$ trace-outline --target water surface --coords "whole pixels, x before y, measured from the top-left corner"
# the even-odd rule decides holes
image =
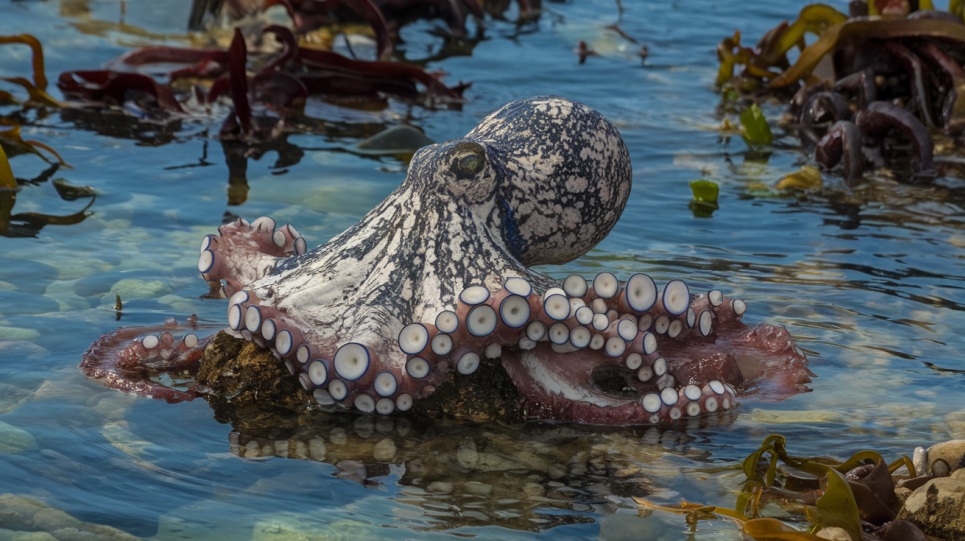
[[[487,21],[486,36],[465,54],[429,63],[449,73],[448,82],[473,81],[464,109],[431,111],[395,103],[383,112],[361,112],[310,102],[308,113],[330,122],[330,129],[295,136],[247,160],[246,187],[230,183],[223,145],[213,137],[224,115],[163,125],[102,117],[84,110],[42,111],[3,106],[0,114],[20,119],[26,137],[54,146],[73,167],[52,175],[98,191],[90,216],[76,226],[47,226],[31,236],[0,239],[0,492],[29,496],[86,521],[113,526],[138,537],[164,539],[395,539],[471,537],[487,539],[737,539],[734,528],[724,522],[703,523],[692,538],[678,515],[639,516],[632,495],[670,503],[685,500],[732,506],[741,475],[713,470],[743,459],[770,432],[784,433],[795,455],[825,454],[841,458],[870,447],[890,458],[965,433],[964,295],[965,249],[961,156],[939,156],[943,176],[930,185],[905,185],[882,171],[853,193],[785,194],[760,189],[808,161],[794,137],[776,128],[775,151],[765,160],[751,154],[738,138],[721,137],[719,98],[713,91],[716,42],[739,27],[749,43],[804,4],[790,1],[715,2],[700,0],[622,2],[586,0],[547,4],[539,20],[517,25],[515,6],[504,21]],[[746,321],[784,324],[808,353],[816,377],[812,391],[775,404],[747,399],[736,416],[672,429],[599,429],[569,426],[484,427],[461,425],[415,427],[406,422],[352,417],[316,419],[291,438],[238,434],[216,420],[204,401],[172,405],[111,392],[83,378],[75,367],[89,343],[120,325],[147,325],[196,313],[202,322],[223,325],[225,301],[202,299],[208,288],[196,273],[197,243],[226,219],[267,215],[294,225],[313,244],[321,244],[359,219],[403,181],[406,164],[393,158],[371,159],[340,151],[384,126],[410,121],[438,142],[463,135],[491,110],[514,98],[547,93],[563,95],[595,107],[619,126],[632,157],[635,184],[623,218],[609,237],[587,256],[564,266],[540,269],[561,278],[573,272],[649,272],[658,282],[680,276],[698,290],[716,287],[749,303]],[[187,2],[61,1],[0,4],[0,34],[33,33],[45,44],[49,80],[70,69],[95,68],[135,46],[186,43]],[[66,215],[81,211],[89,200],[62,201],[49,180],[23,187],[14,211]],[[710,218],[695,218],[688,208],[691,179],[710,178],[721,185],[720,209]],[[431,32],[440,22],[422,22],[403,29],[407,59],[437,56],[442,41]],[[28,76],[29,52],[25,47],[0,46],[0,76]],[[13,158],[15,176],[34,179],[48,166],[34,156]],[[636,45],[605,28],[618,21],[623,32],[649,47],[650,56],[641,64]],[[602,54],[581,65],[571,51],[581,39]],[[111,308],[117,293],[125,300],[122,319]],[[779,106],[764,105],[769,119],[779,117]]]

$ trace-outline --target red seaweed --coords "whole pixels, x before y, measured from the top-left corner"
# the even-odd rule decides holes
[[[97,102],[107,102],[115,104],[121,104],[126,100],[132,99],[128,91],[136,91],[148,94],[154,97],[158,107],[162,109],[177,112],[183,112],[182,108],[169,89],[148,76],[136,73],[118,72],[107,70],[79,70],[64,72],[59,76],[57,85],[65,95]]]

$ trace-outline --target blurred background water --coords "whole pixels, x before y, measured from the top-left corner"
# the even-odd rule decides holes
[[[86,521],[157,539],[237,539],[474,538],[738,539],[727,522],[705,522],[691,535],[680,516],[640,513],[631,496],[732,506],[741,475],[715,468],[736,464],[773,431],[788,436],[792,454],[843,457],[869,447],[892,459],[934,442],[965,435],[965,296],[965,185],[954,153],[937,157],[942,175],[932,184],[911,185],[879,171],[853,193],[791,194],[762,189],[808,161],[793,135],[775,126],[775,152],[764,160],[718,129],[726,113],[713,89],[717,42],[739,27],[749,43],[781,20],[794,17],[804,2],[778,0],[738,2],[577,0],[546,3],[538,20],[518,23],[515,4],[502,20],[487,20],[485,38],[426,67],[448,71],[447,82],[472,81],[463,110],[427,110],[394,102],[384,111],[358,111],[311,100],[305,112],[327,123],[313,134],[295,134],[247,160],[246,183],[230,185],[223,144],[213,137],[226,110],[202,119],[157,124],[78,110],[0,108],[0,114],[24,124],[23,135],[54,147],[74,169],[59,168],[52,176],[98,190],[88,217],[74,226],[52,226],[0,241],[0,493],[27,496]],[[196,313],[202,322],[223,325],[226,301],[199,298],[208,292],[196,269],[197,245],[228,218],[269,216],[294,225],[312,245],[323,243],[364,215],[404,180],[406,164],[394,158],[364,158],[341,150],[384,127],[408,121],[437,142],[463,135],[490,111],[513,98],[555,93],[584,102],[614,121],[626,141],[634,167],[634,186],[625,213],[612,234],[588,255],[567,265],[539,269],[556,277],[610,270],[623,277],[642,270],[660,281],[680,276],[698,290],[716,287],[749,303],[746,321],[784,324],[807,352],[816,377],[811,391],[774,404],[745,398],[737,416],[679,429],[599,429],[563,426],[489,427],[458,425],[414,428],[409,422],[357,418],[316,419],[287,444],[243,434],[217,422],[203,400],[175,405],[118,394],[86,380],[77,369],[81,354],[94,339],[120,325],[147,325]],[[49,80],[64,70],[95,69],[134,46],[187,44],[188,1],[24,0],[0,4],[0,36],[30,32],[44,44]],[[69,216],[82,211],[89,200],[64,201],[50,181],[39,181],[18,193],[15,211]],[[437,21],[405,26],[400,49],[408,59],[444,57]],[[710,218],[693,217],[688,183],[700,177],[721,184],[720,209]],[[0,77],[29,75],[30,52],[25,46],[2,46]],[[11,159],[16,177],[35,178],[49,166],[34,155]],[[572,50],[582,40],[599,53],[581,65]],[[120,322],[111,308],[118,293],[125,302]],[[267,457],[298,448],[302,460]],[[779,118],[781,106],[764,104],[768,119]],[[645,62],[635,55],[642,43],[650,48]],[[632,42],[607,27],[617,22]]]

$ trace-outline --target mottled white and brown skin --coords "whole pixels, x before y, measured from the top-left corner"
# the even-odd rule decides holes
[[[612,328],[582,334],[627,350],[616,357],[592,346],[583,349],[527,339],[527,324],[512,328],[499,315],[484,334],[475,334],[485,320],[480,314],[499,314],[504,300],[517,294],[527,322],[540,321],[548,328],[556,323],[550,303],[594,304],[593,290],[578,298],[543,298],[539,293],[556,284],[528,266],[566,263],[586,253],[608,235],[622,213],[630,193],[632,172],[627,150],[615,126],[587,106],[564,98],[544,96],[514,101],[491,114],[463,138],[425,147],[414,156],[403,184],[352,228],[306,254],[303,241],[289,225],[278,229],[267,217],[250,224],[243,219],[220,228],[221,237],[206,236],[199,268],[207,281],[224,281],[224,291],[230,298],[229,323],[240,335],[270,348],[321,402],[389,413],[429,394],[454,371],[471,372],[482,358],[502,356],[505,368],[519,388],[532,417],[600,423],[652,423],[736,407],[736,390],[720,385],[689,401],[701,404],[686,409],[685,387],[717,380],[736,385],[743,382],[739,360],[733,355],[721,361],[715,342],[739,349],[738,335],[745,329],[731,299],[712,308],[727,336],[693,332],[696,319],[667,313],[662,301],[641,311],[630,310],[615,297],[606,301]],[[663,315],[678,320],[673,338],[661,337],[661,346],[680,353],[668,361],[686,377],[675,379],[672,373],[644,380],[625,358],[640,346],[646,327],[620,347],[615,326],[620,318],[657,317]],[[435,327],[437,316],[444,311],[453,311],[460,327],[448,334],[452,349],[438,354],[427,345],[406,353],[399,344],[400,333],[407,324],[420,323],[429,341],[444,331]],[[758,357],[776,357],[803,369],[804,357],[782,328]],[[682,405],[665,404],[657,411],[643,398],[668,388],[678,389]],[[600,367],[610,367],[604,378],[624,377],[628,388],[614,395],[598,385]],[[491,294],[476,309],[459,297],[470,286],[484,286]],[[532,294],[502,288],[511,278],[521,278],[536,288]],[[581,325],[571,313],[564,320],[566,334]],[[342,346],[353,352],[352,362],[338,361]],[[425,372],[406,368],[418,356]],[[642,363],[651,366],[659,356],[648,354]],[[800,369],[791,379],[800,384]]]

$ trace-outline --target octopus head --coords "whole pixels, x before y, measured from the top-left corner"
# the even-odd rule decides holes
[[[488,116],[466,137],[422,148],[415,156],[410,166],[407,182],[421,183],[420,192],[433,192],[476,215],[490,216],[487,227],[495,238],[499,238],[513,256],[524,265],[557,264],[568,262],[586,253],[607,235],[622,214],[630,192],[632,175],[628,151],[615,127],[601,115],[583,104],[556,97],[541,96],[512,102]]]

